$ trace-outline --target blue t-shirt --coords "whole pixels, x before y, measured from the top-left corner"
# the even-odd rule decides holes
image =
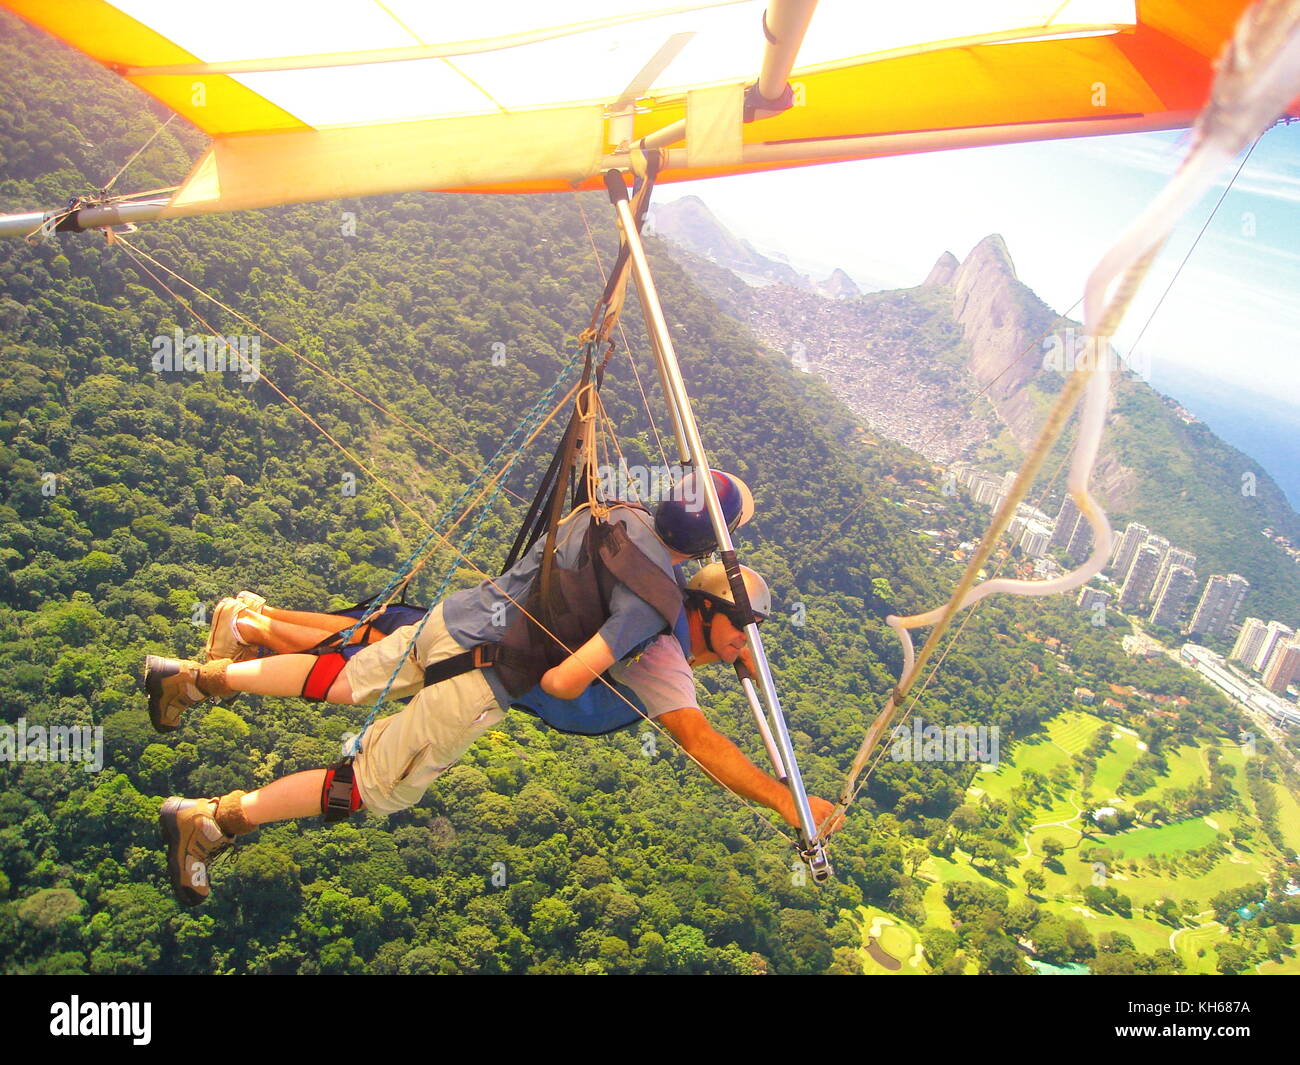
[[[460,645],[467,648],[500,640],[520,609],[514,603],[523,599],[531,582],[539,575],[545,543],[543,539],[507,573],[449,596],[443,603],[443,617],[449,633]],[[614,586],[610,601],[610,616],[599,631],[617,662],[665,629],[663,617],[649,604],[621,583]],[[643,510],[616,505],[610,510],[609,521],[622,523],[633,544],[671,577],[675,577],[671,554],[653,530],[653,518]],[[556,562],[562,568],[575,569],[589,520],[589,510],[581,510],[566,518],[557,529]],[[509,706],[509,696],[493,668],[483,671],[502,706]]]

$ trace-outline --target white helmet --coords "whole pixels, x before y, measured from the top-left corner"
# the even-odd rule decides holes
[[[704,567],[688,581],[688,601],[706,599],[715,611],[724,613],[738,628],[743,627],[734,614],[734,599],[724,564],[713,563]],[[772,614],[772,598],[770,590],[764,578],[752,569],[742,565],[740,569],[752,610],[758,623]]]

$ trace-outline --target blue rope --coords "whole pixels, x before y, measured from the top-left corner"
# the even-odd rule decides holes
[[[353,626],[340,636],[340,646],[346,646],[352,635],[374,615],[392,590],[410,574],[415,564],[434,540],[439,539],[451,515],[458,513],[464,503],[500,463],[502,470],[488,498],[479,506],[479,514],[463,546],[463,550],[467,551],[480,529],[492,504],[501,492],[505,478],[521,455],[522,449],[516,446],[520,437],[533,431],[553,404],[564,383],[585,353],[580,351],[563,367],[555,382],[541,397],[509,438],[501,446],[484,469],[463,491],[453,504],[446,509],[433,528]],[[373,722],[432,614],[431,609],[420,621],[365,722],[344,751],[345,757],[354,758],[360,754],[362,747],[361,739]],[[454,561],[446,573],[434,597],[435,605],[440,602],[454,574]]]

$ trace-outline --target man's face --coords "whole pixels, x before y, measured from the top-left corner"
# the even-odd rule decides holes
[[[710,637],[714,651],[724,663],[733,664],[748,642],[745,633],[736,627],[725,614],[718,612],[713,615]]]

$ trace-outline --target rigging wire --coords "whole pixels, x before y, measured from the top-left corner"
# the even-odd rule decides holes
[[[170,124],[177,117],[176,112],[172,112],[165,121],[159,124],[151,136],[137,149],[100,190],[101,195],[106,195],[121,175],[153,142]],[[132,194],[138,196],[144,194]]]
[[[1129,347],[1129,356],[1131,360],[1139,344],[1199,243],[1253,152],[1263,138],[1262,132],[1252,143],[1180,262],[1173,275],[1158,299],[1137,336]]]
[[[413,425],[390,408],[357,389],[346,380],[285,342],[278,339],[257,323],[192,282],[119,235],[116,239],[192,290],[264,337],[274,345],[282,349],[400,425],[419,439],[434,446],[467,469],[476,472],[482,465],[455,453],[432,436]],[[528,502],[519,494],[506,487],[507,492],[520,501]]]

